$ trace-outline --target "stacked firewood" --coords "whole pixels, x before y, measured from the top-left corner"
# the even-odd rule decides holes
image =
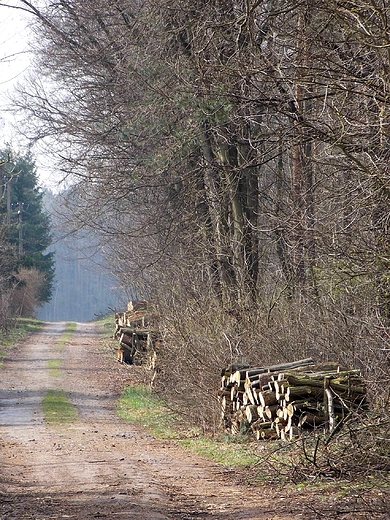
[[[332,431],[343,422],[350,412],[364,408],[366,397],[366,388],[359,370],[343,368],[336,363],[317,365],[311,358],[285,364],[261,367],[240,366],[234,365],[222,371],[222,383],[218,394],[222,412],[222,419],[225,431],[235,435],[252,431],[258,439],[276,439],[291,440],[300,434],[302,429],[322,427]]]
[[[115,314],[115,327],[113,339],[119,339],[119,345],[117,351],[117,358],[119,362],[129,364],[146,364],[148,368],[155,369],[156,356],[161,344],[158,333],[151,325],[151,316],[146,302],[138,302],[132,301],[128,303],[127,310]]]
[[[147,302],[141,301],[130,301],[127,305],[127,310],[125,311],[115,313],[115,330],[113,336],[115,340],[121,332],[121,329],[126,327],[136,329],[144,328],[148,326],[150,321],[148,307]]]

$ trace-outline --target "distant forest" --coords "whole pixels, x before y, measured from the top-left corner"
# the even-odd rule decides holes
[[[60,225],[59,218],[53,210],[57,197],[48,191],[45,200],[46,209],[50,215],[52,223],[53,243],[50,250],[55,252],[55,276],[51,301],[40,308],[36,316],[45,321],[88,321],[112,311],[114,309],[123,308],[125,299],[118,294],[116,279],[103,268],[101,255],[94,247],[91,233],[87,236],[62,236],[64,232]],[[89,254],[89,259],[84,255]]]

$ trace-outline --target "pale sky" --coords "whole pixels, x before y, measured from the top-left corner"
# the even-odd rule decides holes
[[[0,148],[4,148],[10,145],[12,149],[23,154],[26,150],[26,141],[12,125],[15,121],[12,115],[7,109],[10,102],[8,98],[18,82],[22,83],[24,77],[28,74],[30,65],[30,56],[28,44],[29,37],[28,22],[28,15],[21,10],[14,9],[0,5]],[[42,185],[56,190],[57,181],[53,175],[53,169],[50,165],[52,159],[41,155],[38,150],[33,150],[36,161],[39,178]],[[17,0],[7,0],[7,5],[18,5]]]
[[[11,127],[12,117],[6,110],[9,102],[7,96],[11,94],[13,89],[18,81],[23,81],[23,77],[28,71],[29,63],[28,40],[28,31],[25,17],[22,11],[0,6],[0,105],[0,116],[2,120],[3,126],[1,130],[0,144],[3,148],[8,141],[12,143],[19,138]]]

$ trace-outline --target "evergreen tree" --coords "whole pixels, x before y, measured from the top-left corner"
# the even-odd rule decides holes
[[[0,153],[0,158],[3,163],[2,179],[3,191],[0,206],[0,211],[7,226],[7,231],[6,235],[8,242],[16,247],[18,254],[18,269],[34,269],[43,275],[43,281],[36,296],[38,304],[50,301],[54,276],[54,253],[44,253],[51,242],[50,227],[50,219],[43,209],[43,192],[39,186],[34,161],[31,155],[12,157],[8,149]]]
[[[17,260],[15,251],[13,247],[5,238],[5,233],[6,229],[4,225],[0,223],[0,331],[6,330],[9,323],[10,305],[10,296],[14,288],[18,283],[18,279],[16,278]]]

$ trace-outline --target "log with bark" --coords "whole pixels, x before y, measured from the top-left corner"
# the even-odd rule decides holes
[[[113,339],[119,339],[119,345],[117,353],[117,360],[122,363],[144,365],[148,368],[155,370],[156,359],[159,350],[162,344],[159,333],[156,329],[151,326],[152,319],[147,307],[147,302],[129,302],[128,309],[123,312],[115,313],[115,327]]]
[[[303,429],[314,429],[321,428],[332,432],[337,426],[352,410],[356,411],[363,410],[366,406],[366,386],[359,370],[342,367],[336,362],[321,364],[316,364],[310,358],[282,364],[258,367],[249,366],[229,367],[222,371],[221,386],[219,393],[222,421],[225,431],[235,434],[251,431],[257,439],[279,439],[290,440],[301,434]]]

